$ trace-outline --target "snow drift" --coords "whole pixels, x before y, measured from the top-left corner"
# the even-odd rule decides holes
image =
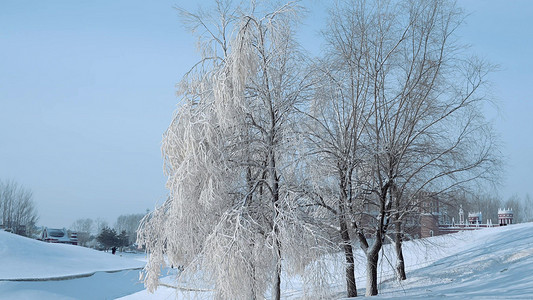
[[[145,263],[141,261],[116,255],[78,246],[63,244],[51,244],[27,238],[3,231],[0,231],[0,274],[0,281],[13,280],[23,281],[55,279],[65,279],[92,275],[94,272],[103,271],[109,272],[122,270],[142,268]]]
[[[404,243],[408,279],[400,283],[395,280],[393,269],[394,259],[390,246],[386,246],[380,269],[380,294],[375,299],[533,299],[533,222],[502,227],[497,227],[436,237]],[[213,299],[213,293],[208,289],[196,289],[200,285],[204,287],[210,286],[202,282],[192,282],[179,286],[172,277],[162,278],[163,285],[153,294],[148,293],[138,281],[138,271],[128,271],[109,273],[98,271],[112,271],[142,267],[144,262],[87,249],[79,246],[48,244],[0,231],[0,294],[2,299],[35,299],[37,294],[39,299],[111,299],[121,297],[125,299],[179,299],[190,297],[201,299]],[[300,299],[305,295],[298,277],[285,277],[282,292],[282,299]],[[342,299],[345,295],[341,267],[338,279],[332,284],[332,299]],[[98,272],[93,276],[70,280],[52,281],[5,281],[15,279],[43,279],[93,273]],[[364,264],[358,264],[357,287],[364,287]],[[364,289],[359,288],[358,293],[364,295]],[[362,254],[357,252],[359,259],[363,259]]]
[[[386,245],[380,263],[380,278],[379,295],[371,298],[382,299],[498,299],[533,299],[533,222],[511,226],[490,228],[406,242],[404,248],[408,279],[399,283],[395,278],[393,268],[395,259],[391,245]],[[191,297],[198,299],[213,299],[213,291],[187,291],[188,286],[178,286],[176,290],[168,287],[176,284],[170,276],[162,279],[164,283],[153,295],[145,290],[122,298],[123,300],[136,299],[167,299]],[[290,277],[283,280],[282,299],[300,299],[304,297],[302,284],[297,277]],[[338,280],[332,284],[332,299],[345,299],[345,292],[342,268],[337,270]],[[356,271],[357,277],[358,294],[363,296],[365,283],[363,254],[359,251],[355,252],[360,263]]]

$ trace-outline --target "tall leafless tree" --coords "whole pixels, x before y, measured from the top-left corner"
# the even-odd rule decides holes
[[[116,233],[121,233],[125,231],[128,237],[128,245],[135,243],[137,235],[137,231],[139,227],[141,221],[145,214],[129,214],[127,215],[122,215],[118,217],[116,222],[113,228],[118,232]]]
[[[526,194],[524,200],[524,221],[527,222],[532,222],[533,220],[533,201],[532,197],[528,194]]]
[[[304,135],[308,141],[309,154],[313,159],[314,170],[309,170],[315,180],[314,195],[314,204],[323,208],[325,214],[331,214],[335,216],[342,250],[345,256],[345,273],[347,292],[347,297],[357,297],[357,291],[355,277],[355,266],[352,241],[351,222],[352,217],[360,208],[355,201],[363,191],[359,187],[359,180],[356,168],[361,167],[363,157],[362,148],[364,129],[369,117],[368,94],[369,94],[367,73],[361,71],[361,63],[364,58],[361,52],[354,49],[354,45],[358,44],[357,37],[346,33],[339,22],[335,21],[338,17],[344,19],[353,17],[350,13],[336,9],[332,14],[326,37],[328,45],[327,59],[318,62],[315,68],[314,96],[309,109],[302,112],[307,120]],[[335,200],[331,199],[331,194],[336,195]],[[333,187],[326,182],[334,182]]]
[[[364,209],[353,223],[361,246],[367,257],[367,295],[377,295],[377,269],[379,254],[387,234],[395,230],[395,240],[398,256],[400,278],[405,278],[401,249],[402,221],[416,206],[417,193],[427,190],[440,194],[458,188],[478,179],[491,178],[497,164],[494,139],[490,126],[484,119],[481,113],[486,96],[483,92],[486,76],[492,67],[481,60],[467,57],[461,52],[454,38],[454,32],[462,20],[461,12],[450,1],[401,1],[397,2],[381,1],[372,2],[358,1],[346,1],[332,12],[330,29],[325,35],[334,41],[332,49],[338,54],[339,63],[356,66],[356,74],[360,73],[357,83],[365,93],[364,101],[369,109],[360,113],[369,115],[358,119],[367,122],[360,127],[365,129],[360,138],[365,150],[363,159],[356,174],[366,179],[359,188],[371,194],[360,199]],[[347,78],[352,74],[347,72]]]
[[[12,230],[15,233],[26,236],[30,235],[38,219],[38,215],[33,200],[33,193],[28,189],[13,181],[0,182],[0,211],[2,214],[2,224],[4,228]]]
[[[71,230],[77,233],[77,236],[79,245],[83,246],[87,246],[87,244],[91,239],[92,234],[94,230],[94,221],[90,218],[86,218],[84,219],[79,219],[77,220],[71,225],[70,230]]]

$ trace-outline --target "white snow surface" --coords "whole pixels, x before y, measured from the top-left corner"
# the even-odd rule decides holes
[[[42,300],[73,299],[113,299],[140,291],[144,289],[143,284],[139,282],[139,269],[145,265],[145,255],[122,257],[120,253],[113,255],[109,252],[102,252],[79,246],[60,244],[51,244],[23,237],[0,230],[0,300],[28,300],[38,299]]]
[[[114,271],[139,268],[143,267],[145,263],[134,259],[113,255],[109,252],[103,252],[79,246],[64,244],[53,244],[27,238],[0,230],[0,280],[29,279],[43,279],[56,278],[85,275],[100,271]]]
[[[376,299],[533,299],[533,222],[503,227],[497,227],[436,237],[404,243],[408,279],[400,283],[395,279],[392,266],[395,262],[391,245],[386,246],[380,260],[380,278],[379,295]],[[146,291],[138,280],[139,270],[110,273],[102,272],[143,266],[144,262],[70,245],[53,245],[27,239],[0,231],[0,279],[0,299],[62,299],[188,299],[212,299],[214,294],[204,282],[176,283],[173,276],[163,272],[162,284],[153,295]],[[341,255],[334,257],[329,265],[333,276],[331,284],[331,299],[343,299],[345,292]],[[303,290],[300,276],[284,273],[282,299],[299,299],[313,294]],[[71,280],[24,282],[5,281],[5,279],[24,278],[46,278],[85,273],[96,272],[93,276]],[[364,256],[357,250],[357,277],[358,295],[364,295]]]
[[[393,270],[395,260],[392,245],[385,245],[383,254],[380,258],[380,278],[379,295],[372,299],[533,299],[533,222],[502,227],[496,227],[441,236],[404,243],[404,253],[407,269],[407,280],[400,282],[396,280]],[[177,290],[164,285],[152,295],[145,290],[119,299],[125,300],[142,299],[182,299],[191,297],[195,299],[213,299],[212,291],[186,291],[188,287],[174,283],[170,276],[163,278],[164,284],[178,286]],[[303,291],[301,280],[296,276],[286,275],[283,282],[282,298],[287,299],[313,298],[311,294]],[[342,265],[331,263],[331,270],[336,278],[331,285],[332,292],[331,299],[345,299],[345,290]],[[364,258],[362,253],[359,249],[356,253],[357,261],[357,283],[359,296],[364,296],[365,289]],[[336,261],[342,261],[343,257],[338,255]]]
[[[429,298],[464,299],[533,299],[533,222],[502,227],[489,228],[471,232],[464,232],[446,236],[435,237],[428,239],[436,245],[428,247],[429,253],[425,254],[432,263],[420,267],[416,267],[407,274],[408,280],[401,282],[394,280],[385,281],[381,286],[380,299],[425,299]],[[423,253],[411,250],[409,254],[410,259]],[[440,245],[445,245],[440,252],[436,248]]]

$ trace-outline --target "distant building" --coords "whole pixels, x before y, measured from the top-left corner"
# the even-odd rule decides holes
[[[508,208],[506,209],[499,209],[498,211],[498,215],[499,225],[502,226],[507,226],[505,225],[513,224],[513,213],[512,209]]]
[[[76,245],[78,244],[77,233],[74,232],[69,234],[65,228],[61,229],[57,229],[53,228],[43,227],[41,235],[39,239],[45,242],[52,243],[60,243]]]
[[[475,213],[469,213],[468,216],[468,223],[471,225],[480,225],[482,222],[482,214],[481,212],[477,212]]]
[[[459,232],[460,231],[476,230],[484,228],[493,227],[492,220],[488,218],[485,224],[483,224],[482,216],[482,212],[468,213],[468,219],[465,223],[464,212],[461,205],[459,212],[459,222],[455,224],[455,220],[453,217],[451,222],[447,221],[441,221],[443,220],[437,210],[432,212],[420,213],[420,237],[422,238]],[[510,209],[499,209],[498,212],[499,226],[505,226],[513,223],[513,211]]]

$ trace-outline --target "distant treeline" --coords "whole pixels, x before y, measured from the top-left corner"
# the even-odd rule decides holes
[[[31,236],[34,232],[35,226],[38,219],[37,211],[33,199],[33,194],[31,190],[12,180],[4,181],[0,181],[0,222],[1,220],[0,228],[24,236]]]

